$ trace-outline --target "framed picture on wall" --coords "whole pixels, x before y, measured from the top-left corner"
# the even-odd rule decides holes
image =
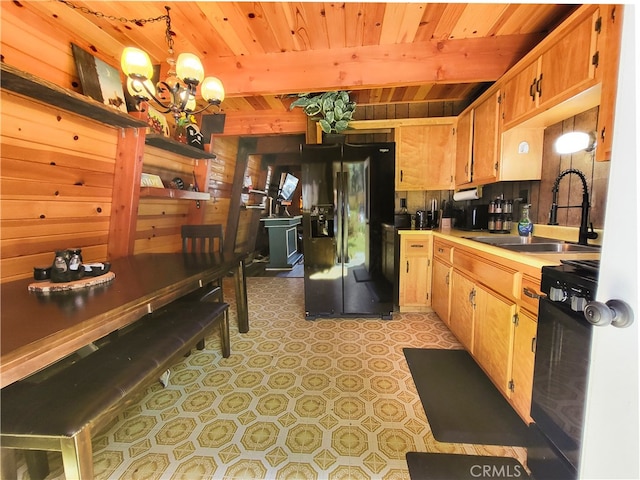
[[[75,44],[71,44],[73,55],[84,96],[88,96],[98,101],[121,111],[127,114],[127,109],[123,87],[120,75],[117,69],[99,59]]]

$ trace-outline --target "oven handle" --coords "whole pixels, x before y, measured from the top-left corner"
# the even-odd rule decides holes
[[[538,299],[547,297],[543,294],[540,294],[537,292],[533,290],[528,287],[523,287],[523,294],[529,298]]]

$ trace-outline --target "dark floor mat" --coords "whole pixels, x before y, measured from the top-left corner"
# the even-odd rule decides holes
[[[405,455],[411,480],[476,480],[480,478],[489,478],[493,480],[502,479],[518,479],[525,480],[530,478],[526,470],[516,459],[509,457],[498,457],[440,453],[424,453],[410,452]]]
[[[357,282],[365,282],[373,280],[370,274],[365,268],[361,267],[360,267],[353,270],[354,275]]]
[[[499,392],[469,354],[464,350],[422,349],[405,348],[404,353],[434,437],[439,442],[493,445],[526,446],[527,426]]]

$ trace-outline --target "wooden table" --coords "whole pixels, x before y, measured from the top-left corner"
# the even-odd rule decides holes
[[[143,254],[120,258],[111,262],[111,271],[115,273],[115,279],[109,283],[74,291],[43,294],[28,291],[28,285],[34,282],[31,278],[0,284],[0,388],[26,377],[116,330],[134,322],[147,314],[212,281],[224,277],[230,270],[234,273],[239,332],[245,333],[249,331],[246,283],[243,254],[172,254]]]

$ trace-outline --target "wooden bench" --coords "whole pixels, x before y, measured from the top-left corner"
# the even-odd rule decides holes
[[[61,451],[66,479],[94,480],[91,437],[110,422],[116,415],[139,399],[140,395],[172,365],[180,360],[205,336],[209,334],[216,325],[220,326],[223,358],[230,357],[228,304],[208,302],[175,302],[170,305],[147,316],[134,324],[132,329],[114,338],[94,352],[49,376],[37,375],[45,378],[37,382],[28,378],[1,389],[2,413],[0,420],[0,444],[5,448],[33,451]],[[46,453],[30,453],[28,467],[40,470],[35,476],[48,475],[48,465],[42,466]]]

